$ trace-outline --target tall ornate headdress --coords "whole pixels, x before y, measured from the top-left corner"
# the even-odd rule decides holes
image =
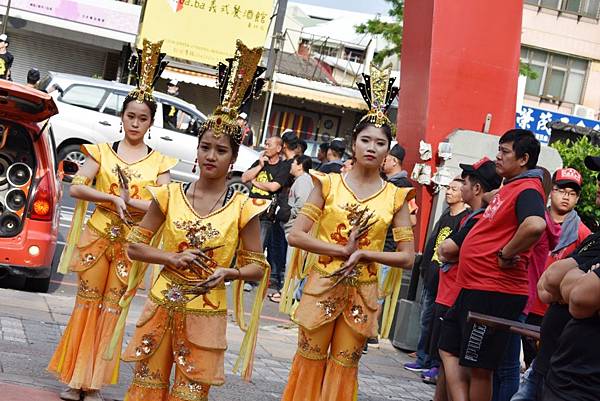
[[[235,57],[227,59],[228,64],[219,63],[218,70],[218,82],[220,102],[213,113],[200,125],[199,134],[211,129],[217,138],[224,134],[231,136],[238,145],[242,142],[242,132],[237,123],[240,108],[251,98],[259,95],[264,84],[264,80],[258,77],[265,71],[264,67],[258,66],[262,55],[262,47],[250,49],[239,40],[237,39]]]
[[[399,88],[392,86],[396,79],[390,77],[391,71],[391,65],[380,69],[371,63],[370,69],[371,75],[363,74],[364,83],[356,83],[369,109],[366,115],[362,117],[361,122],[368,121],[378,128],[385,124],[390,125],[393,129],[393,125],[386,114],[391,104],[398,94]]]
[[[143,39],[143,49],[136,49],[137,55],[134,59],[137,65],[137,87],[129,93],[129,97],[134,97],[137,102],[141,103],[146,100],[150,101],[154,101],[153,93],[153,89],[161,74],[169,62],[164,60],[166,53],[159,52],[164,41],[153,43],[146,39]]]

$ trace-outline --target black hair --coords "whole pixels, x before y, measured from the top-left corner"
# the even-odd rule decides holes
[[[289,131],[285,133],[284,133],[281,138],[283,143],[287,146],[287,148],[291,150],[295,150],[299,145],[299,140],[297,136],[294,132],[290,131]]]
[[[150,100],[144,99],[143,103],[147,105],[149,107],[150,111],[151,119],[154,120],[157,109],[157,104],[155,100]],[[128,94],[123,102],[122,113],[124,113],[129,103],[136,100],[137,98],[133,96],[129,95]]]
[[[319,145],[319,150],[322,152],[326,153],[329,148],[329,144],[328,142],[324,142]]]
[[[27,83],[30,84],[35,85],[40,79],[40,73],[38,69],[34,68],[33,68],[29,70],[27,76]]]
[[[356,142],[357,137],[362,131],[371,126],[376,128],[380,128],[384,133],[388,141],[388,149],[390,148],[391,142],[393,138],[392,131],[392,127],[387,124],[383,124],[381,127],[377,127],[370,121],[365,120],[358,123],[355,127],[352,134],[352,143]]]
[[[232,155],[233,159],[237,158],[239,152],[240,144],[239,144],[234,140],[233,135],[225,135],[228,137],[230,146],[232,150]],[[211,129],[207,126],[203,124],[198,130],[198,146],[204,134],[210,130]]]
[[[529,157],[526,167],[529,170],[535,168],[538,162],[540,150],[540,142],[535,137],[535,136],[531,131],[522,129],[513,129],[508,131],[500,138],[499,143],[502,144],[512,142],[512,147],[518,160],[521,159],[528,153]]]
[[[346,146],[346,142],[342,139],[335,139],[330,142],[329,146],[329,150],[335,155],[339,158],[342,158],[345,152]]]
[[[303,155],[306,152],[308,145],[306,141],[302,139],[301,138],[298,142],[299,147],[300,146]]]
[[[480,177],[474,174],[466,174],[462,177],[465,179],[469,178],[468,179],[472,186],[479,184],[483,190],[483,192],[489,192],[492,188],[482,180],[481,181]]]
[[[312,160],[309,156],[303,155],[299,155],[294,157],[294,161],[300,165],[302,165],[303,170],[308,173],[309,171],[312,167]]]

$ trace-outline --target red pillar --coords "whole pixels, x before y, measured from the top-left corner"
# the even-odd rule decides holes
[[[410,172],[416,162],[420,162],[418,152],[420,140],[432,143],[434,160],[430,161],[432,172],[436,171],[437,146],[456,128],[482,131],[487,113],[493,114],[490,133],[498,135],[515,126],[515,109],[520,51],[522,0],[406,0],[405,11],[398,121],[398,142],[407,148],[405,168]],[[420,216],[417,232],[420,247],[422,247],[431,209],[431,194],[428,188],[418,186],[417,199],[420,206]]]

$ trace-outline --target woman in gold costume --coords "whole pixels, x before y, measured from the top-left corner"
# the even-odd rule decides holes
[[[354,129],[352,140],[354,160],[353,168],[345,174],[325,174],[311,171],[315,187],[299,215],[289,236],[290,245],[315,254],[308,266],[308,274],[299,305],[292,314],[292,319],[300,326],[298,346],[282,401],[347,401],[356,399],[358,388],[358,364],[367,338],[377,336],[378,285],[377,278],[378,264],[407,268],[412,265],[414,256],[412,231],[407,202],[415,196],[411,188],[399,188],[381,179],[379,169],[388,151],[392,137],[391,123],[384,113],[396,94],[389,79],[389,69],[379,70],[371,66],[371,76],[365,76],[365,84],[358,85],[371,110]],[[396,252],[382,252],[389,224],[393,226],[394,234],[398,247]]]
[[[105,385],[117,383],[119,371],[118,357],[108,361],[103,358],[121,311],[118,303],[126,288],[131,265],[125,253],[126,238],[133,224],[140,221],[150,205],[151,195],[145,186],[166,184],[170,182],[169,170],[178,162],[151,149],[144,143],[144,137],[153,123],[157,105],[152,95],[152,86],[165,64],[160,62],[165,55],[160,53],[160,44],[145,43],[140,58],[140,86],[131,92],[124,101],[122,112],[122,129],[125,138],[113,144],[83,145],[83,150],[89,157],[73,179],[69,194],[78,200],[73,222],[58,271],[65,275],[69,269],[78,273],[79,284],[74,310],[60,342],[47,368],[69,387],[59,395],[64,400],[79,400],[83,390],[86,401],[102,399],[98,391]],[[88,202],[94,202],[97,206],[82,233],[82,227]],[[95,187],[90,186],[95,179]]]
[[[208,400],[209,387],[224,384],[224,355],[226,347],[227,307],[225,280],[237,280],[234,287],[238,320],[243,314],[239,298],[243,292],[243,280],[262,281],[255,302],[252,319],[245,336],[237,365],[247,379],[250,375],[259,315],[266,290],[269,272],[260,241],[258,216],[268,208],[268,201],[252,198],[227,188],[228,170],[235,161],[243,135],[236,121],[239,108],[247,98],[261,88],[254,83],[264,69],[257,67],[262,49],[248,49],[239,40],[236,54],[228,66],[220,67],[221,104],[200,128],[197,161],[200,168],[200,179],[190,184],[173,184],[151,189],[154,199],[147,214],[132,233],[128,254],[131,259],[164,266],[152,288],[133,337],[122,359],[135,362],[134,377],[126,396],[127,401]],[[158,230],[162,232],[162,249],[147,245]],[[237,268],[230,267],[237,251]],[[169,383],[174,364],[175,368],[174,383]]]

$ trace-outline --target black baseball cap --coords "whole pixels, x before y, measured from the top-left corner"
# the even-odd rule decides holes
[[[404,159],[406,152],[404,148],[401,145],[397,144],[393,146],[389,152],[389,155],[393,156],[400,160],[402,162]]]
[[[585,166],[589,169],[595,171],[600,171],[600,156],[587,156],[584,160]]]
[[[458,164],[463,171],[461,176],[464,178],[469,175],[474,176],[481,182],[486,192],[499,188],[502,182],[502,178],[496,173],[495,163],[488,158],[484,157],[472,165],[466,164]]]

